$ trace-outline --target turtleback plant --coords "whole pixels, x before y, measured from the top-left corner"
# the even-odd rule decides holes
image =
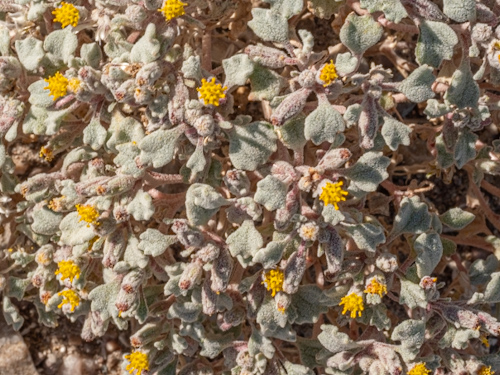
[[[3,316],[18,331],[25,323],[17,304],[26,300],[35,306],[40,324],[55,328],[61,318],[82,326],[81,337],[88,342],[104,335],[110,326],[130,332],[130,351],[123,356],[122,372],[137,375],[212,374],[368,375],[500,374],[498,337],[500,333],[500,143],[497,136],[500,116],[500,4],[489,0],[206,0],[111,0],[79,1],[18,0],[0,3],[0,218],[3,229],[0,257],[0,287]]]

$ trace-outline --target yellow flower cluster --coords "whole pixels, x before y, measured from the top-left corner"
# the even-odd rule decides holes
[[[149,365],[148,356],[146,353],[139,351],[135,351],[125,356],[125,359],[129,360],[129,365],[127,365],[126,369],[131,375],[133,371],[137,371],[135,375],[141,375],[143,370],[149,371]]]
[[[76,27],[78,23],[79,19],[79,12],[74,5],[65,2],[61,2],[61,7],[55,9],[52,13],[55,16],[53,22],[60,22],[62,29],[71,24],[74,27]]]
[[[219,107],[219,100],[226,97],[223,91],[228,89],[225,85],[223,88],[221,84],[215,84],[215,78],[214,76],[210,82],[202,78],[202,83],[201,87],[197,88],[197,90],[200,94],[200,98],[204,100],[205,105],[211,104]]]
[[[385,284],[379,283],[377,279],[373,278],[367,286],[364,292],[367,293],[373,294],[377,294],[381,297],[383,297],[383,295],[387,294],[387,288]]]
[[[81,271],[78,265],[76,265],[73,261],[69,260],[70,261],[62,261],[58,262],[58,270],[55,271],[55,275],[61,274],[61,280],[70,279],[70,282],[73,282],[74,277],[78,278],[80,277],[80,273]]]
[[[52,149],[42,146],[40,150],[40,152],[39,156],[49,162],[53,160],[54,157]]]
[[[495,374],[495,371],[491,371],[491,366],[487,367],[488,366],[483,366],[479,369],[478,374],[479,375],[491,375]]]
[[[80,302],[80,299],[77,293],[73,290],[67,289],[69,290],[64,290],[58,293],[59,296],[63,296],[63,300],[58,306],[58,308],[62,308],[63,305],[70,304],[71,306],[71,312],[75,311],[75,307],[79,306]]]
[[[426,368],[425,363],[419,363],[413,367],[408,373],[408,375],[427,375],[431,372],[430,370]]]
[[[339,210],[338,202],[346,200],[345,196],[349,193],[346,191],[342,190],[343,181],[338,181],[340,182],[334,183],[329,182],[322,188],[322,192],[319,199],[323,201],[326,207],[329,204],[333,204],[336,210]]]
[[[187,6],[187,4],[182,2],[179,0],[166,0],[163,7],[162,8],[157,11],[159,11],[163,13],[167,21],[169,21],[174,18],[177,17],[181,16],[185,14],[184,6]]]
[[[339,306],[344,305],[343,312],[341,313],[345,315],[350,310],[350,317],[354,319],[356,316],[356,312],[360,318],[364,309],[363,298],[359,295],[355,293],[350,293],[349,295],[345,296],[341,299]]]
[[[50,95],[54,96],[53,100],[56,100],[57,98],[65,96],[67,93],[67,87],[69,82],[67,78],[63,76],[60,72],[56,72],[54,76],[48,78],[43,80],[48,83],[48,86],[43,89],[50,90]]]
[[[319,77],[321,81],[325,82],[323,86],[328,86],[335,81],[336,78],[338,78],[336,71],[335,65],[333,64],[333,60],[331,60],[330,63],[324,65],[324,66],[320,71],[320,75]]]
[[[99,213],[97,209],[93,206],[91,205],[87,205],[83,206],[78,204],[75,206],[80,217],[79,221],[84,221],[88,223],[87,227],[91,226],[90,225],[90,224],[99,225],[98,221],[97,223],[97,218],[99,217]]]
[[[270,270],[265,273],[264,274],[264,281],[262,281],[262,284],[264,284],[268,291],[272,290],[272,297],[273,297],[277,294],[275,293],[282,291],[283,289],[284,275],[283,271],[282,271],[277,268],[276,269]]]

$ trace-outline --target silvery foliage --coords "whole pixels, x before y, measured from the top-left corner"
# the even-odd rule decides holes
[[[477,132],[493,123],[491,112],[500,109],[500,97],[489,90],[500,83],[498,5],[494,1],[444,0],[439,5],[429,0],[308,0],[262,0],[267,5],[249,10],[250,0],[188,1],[187,15],[167,23],[157,12],[162,2],[95,0],[95,9],[81,9],[79,26],[60,29],[48,25],[46,17],[56,4],[48,1],[17,0],[11,5],[0,4],[0,103],[2,223],[13,234],[2,254],[0,278],[3,315],[16,330],[24,323],[15,301],[28,300],[36,305],[40,322],[54,328],[60,315],[84,321],[82,337],[88,341],[103,335],[110,324],[122,330],[137,320],[131,344],[149,353],[150,374],[200,373],[204,361],[192,362],[201,356],[211,360],[222,355],[225,374],[313,374],[313,369],[329,374],[401,374],[419,362],[442,372],[476,371],[483,363],[500,372],[500,362],[480,347],[478,336],[499,336],[500,326],[490,304],[500,303],[499,239],[486,237],[497,252],[455,275],[461,285],[473,284],[472,293],[441,298],[442,286],[430,277],[454,257],[456,245],[447,233],[469,228],[476,215],[457,207],[438,214],[422,194],[398,190],[386,180],[399,160],[397,151],[414,143],[414,127],[400,117],[393,98],[415,105],[435,125],[427,141],[434,167],[440,174],[467,167],[478,186],[486,174],[499,174],[499,147],[479,146]],[[373,62],[370,57],[395,29],[406,40],[414,39],[416,66],[397,79],[395,70]],[[314,36],[296,21],[304,11],[326,20],[334,15],[342,51],[333,56],[314,48]],[[216,34],[215,24],[233,36],[252,31],[261,42],[249,45],[213,65],[201,35]],[[389,296],[365,295],[365,311],[352,328],[338,303],[351,291],[361,292],[375,275],[386,282]],[[48,168],[28,169],[13,154],[14,147],[30,142],[49,148],[56,158]],[[322,204],[317,190],[321,181],[341,178],[349,195],[338,211]],[[82,82],[79,90],[53,102],[43,79],[59,71]],[[218,107],[203,104],[194,89],[211,76],[228,88]],[[285,272],[284,290],[273,299],[262,283],[262,271],[278,266]],[[80,266],[81,276],[72,283],[57,281],[54,272],[59,261],[70,259]],[[250,101],[261,102],[265,114],[251,115],[234,107],[236,91],[244,85]],[[63,287],[77,289],[82,300],[74,312],[57,308]],[[384,221],[364,203],[382,194],[395,213]],[[75,205],[91,205],[99,211],[98,226],[79,221]],[[321,67],[334,59],[339,79],[326,87],[319,78]],[[319,233],[308,241],[298,234],[305,223],[314,223]],[[283,358],[283,348],[297,347],[299,355]],[[239,14],[241,24],[232,23],[232,14]],[[312,333],[302,328],[314,323]]]

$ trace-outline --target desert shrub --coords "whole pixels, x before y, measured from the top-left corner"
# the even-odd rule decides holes
[[[123,358],[123,370],[135,374],[411,374],[492,374],[500,369],[498,350],[500,302],[498,183],[500,147],[497,137],[500,100],[500,35],[498,2],[487,0],[262,0],[103,0],[81,1],[18,0],[0,3],[0,143],[2,243],[0,281],[4,317],[17,330],[24,324],[17,305],[22,299],[35,305],[40,323],[55,328],[59,318],[83,322],[82,337],[87,341],[103,335],[111,324],[124,331],[134,321],[130,343],[133,350]],[[453,202],[454,190],[462,194]]]

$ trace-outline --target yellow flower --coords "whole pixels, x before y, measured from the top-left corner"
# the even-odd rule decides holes
[[[79,204],[78,204],[74,207],[76,207],[77,211],[80,216],[80,218],[79,222],[82,221],[89,223],[87,227],[91,226],[89,224],[99,225],[98,221],[97,223],[97,218],[99,217],[99,213],[97,209],[93,206],[91,205],[87,205],[83,206]]]
[[[323,86],[329,86],[338,77],[335,66],[333,63],[333,60],[330,60],[330,63],[324,65],[324,66],[320,71],[320,75],[319,77],[321,81],[325,82]]]
[[[148,356],[146,353],[139,351],[135,351],[125,356],[125,359],[128,359],[130,363],[127,365],[126,369],[131,375],[136,369],[137,371],[135,375],[141,375],[142,370],[149,370],[149,365]]]
[[[163,7],[157,11],[164,13],[166,20],[169,21],[174,18],[185,14],[184,6],[187,6],[187,4],[182,2],[178,0],[166,0]]]
[[[427,375],[431,372],[430,370],[426,368],[425,363],[419,363],[413,367],[408,373],[408,375]]]
[[[381,283],[376,279],[378,278],[373,278],[370,282],[366,287],[365,291],[363,292],[373,294],[377,294],[381,297],[383,297],[383,295],[387,294],[387,288],[385,284]]]
[[[58,262],[58,267],[59,267],[57,271],[55,271],[55,275],[61,274],[61,280],[64,280],[68,278],[69,278],[71,283],[75,277],[78,278],[80,277],[80,269],[73,261],[69,260],[70,261],[63,261],[65,260]]]
[[[264,281],[262,281],[262,285],[263,283],[269,292],[270,289],[272,292],[272,297],[273,297],[277,294],[275,293],[282,291],[283,289],[284,275],[283,271],[282,271],[277,268],[273,270],[269,270],[268,272],[264,273]]]
[[[343,191],[341,187],[343,185],[343,181],[338,181],[340,182],[334,183],[329,182],[322,188],[322,192],[319,199],[323,201],[326,207],[329,204],[333,204],[336,210],[340,210],[337,203],[341,201],[345,201],[346,200],[345,196],[348,195],[348,191]]]
[[[54,157],[53,152],[50,148],[42,146],[40,150],[40,152],[39,156],[49,162],[53,160]]]
[[[81,81],[77,78],[71,78],[68,83],[67,88],[70,92],[75,93],[77,93],[81,85]]]
[[[491,366],[487,367],[485,366],[483,366],[479,369],[478,374],[479,375],[492,375],[496,372],[492,371],[491,370]]]
[[[223,88],[221,84],[215,84],[215,78],[214,76],[210,82],[202,78],[202,86],[196,90],[200,93],[200,98],[204,100],[205,105],[211,104],[217,106],[219,105],[219,100],[227,96],[222,92],[228,88],[225,85]]]
[[[63,295],[63,300],[58,306],[58,308],[62,308],[63,305],[70,304],[71,306],[71,312],[73,312],[75,308],[75,307],[79,306],[80,302],[80,299],[77,293],[73,290],[65,290],[58,293],[59,296]]]
[[[351,293],[348,295],[343,297],[340,302],[338,306],[344,305],[343,312],[341,313],[345,315],[347,311],[351,311],[350,316],[351,318],[355,318],[357,312],[359,317],[363,316],[362,315],[362,311],[364,310],[363,299],[362,297],[355,293]]]
[[[67,78],[63,76],[60,72],[56,72],[54,76],[48,78],[43,80],[48,83],[48,86],[43,89],[51,91],[49,95],[53,95],[55,101],[57,98],[65,96],[67,92],[68,80]]]
[[[55,9],[52,13],[55,16],[53,22],[60,22],[63,29],[70,24],[74,27],[78,26],[77,25],[79,20],[79,12],[74,5],[65,2],[61,2],[61,7]]]

